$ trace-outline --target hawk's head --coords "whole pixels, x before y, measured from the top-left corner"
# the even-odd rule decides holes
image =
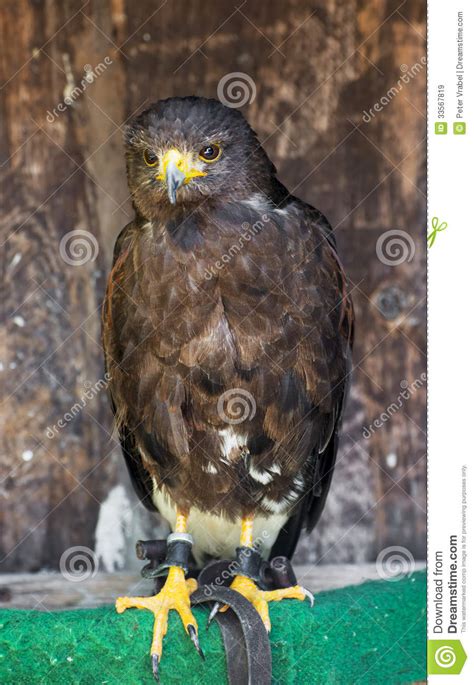
[[[225,106],[218,101],[195,97],[167,99],[156,103],[136,117],[127,128],[125,138],[129,187],[136,207],[145,218],[152,218],[164,208],[180,207],[201,202],[206,197],[219,201],[247,199],[256,194],[269,194],[274,179],[275,169],[260,144],[255,133],[239,111]]]

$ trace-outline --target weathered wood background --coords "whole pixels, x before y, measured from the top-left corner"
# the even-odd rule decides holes
[[[419,559],[425,552],[425,386],[400,399],[400,391],[420,378],[425,368],[425,67],[412,74],[425,55],[425,4],[420,0],[408,2],[371,0],[265,0],[235,4],[230,0],[172,1],[89,0],[3,0],[1,7],[1,70],[2,302],[1,385],[3,405],[0,498],[0,555],[4,572],[57,568],[62,554],[73,545],[94,548],[108,569],[131,564],[135,537],[159,533],[155,520],[141,509],[129,487],[115,439],[105,391],[96,383],[102,376],[99,310],[115,237],[131,215],[121,143],[123,123],[151,101],[174,95],[198,94],[215,98],[221,77],[241,71],[255,82],[255,98],[243,108],[278,168],[281,180],[293,191],[322,210],[336,228],[340,252],[350,280],[357,316],[354,379],[334,486],[320,526],[299,548],[299,561],[337,562],[374,560],[382,549],[397,544]],[[378,259],[377,240],[389,230],[404,231],[408,259]],[[79,252],[65,235],[70,232],[89,243]],[[365,438],[374,420],[385,412],[369,440]],[[407,73],[401,88],[396,83]]]

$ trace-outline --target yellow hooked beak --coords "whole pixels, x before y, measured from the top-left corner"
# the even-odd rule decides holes
[[[190,154],[184,154],[176,149],[169,149],[163,156],[161,160],[159,173],[155,178],[165,183],[171,204],[176,204],[176,192],[182,185],[188,183],[192,178],[206,176],[206,173],[192,167],[192,160]]]

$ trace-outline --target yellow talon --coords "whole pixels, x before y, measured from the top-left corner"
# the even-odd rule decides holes
[[[154,676],[158,680],[158,665],[162,655],[163,639],[167,631],[169,611],[173,609],[178,612],[185,629],[199,654],[204,657],[197,638],[198,630],[197,623],[191,611],[190,604],[190,596],[197,588],[197,582],[194,578],[186,580],[184,570],[177,566],[171,566],[168,571],[168,576],[162,589],[157,595],[149,597],[119,597],[116,601],[116,609],[118,613],[122,613],[129,608],[147,609],[153,613],[154,621],[153,636],[150,651]],[[186,516],[178,513],[175,531],[184,532],[186,524]]]
[[[270,591],[266,591],[260,590],[254,581],[247,577],[237,575],[230,586],[234,591],[238,592],[246,598],[254,607],[260,616],[268,632],[272,629],[269,614],[268,603],[272,601],[278,601],[287,598],[303,600],[309,595],[308,591],[304,588],[298,585],[291,587]],[[228,607],[223,607],[220,611],[225,611]]]
[[[190,608],[190,595],[197,589],[197,582],[194,578],[186,580],[183,569],[179,567],[170,567],[167,579],[164,586],[157,595],[149,597],[119,597],[116,601],[116,609],[118,613],[122,613],[129,608],[147,609],[153,613],[155,618],[150,654],[157,655],[159,661],[162,654],[162,641],[167,632],[168,614],[171,609],[176,610],[180,616],[186,631],[190,634],[189,627],[193,627],[197,636],[197,624]]]
[[[236,575],[230,587],[235,591],[244,596],[254,607],[260,616],[268,632],[271,630],[271,624],[269,616],[268,602],[281,600],[287,598],[303,600],[307,597],[310,601],[312,607],[314,600],[313,595],[303,587],[298,585],[271,591],[264,591],[259,588],[254,581],[247,577],[240,575]],[[240,545],[250,547],[252,543],[253,519],[252,515],[243,516],[241,530]],[[229,606],[224,606],[219,611],[226,611]],[[211,611],[211,618],[215,614]]]

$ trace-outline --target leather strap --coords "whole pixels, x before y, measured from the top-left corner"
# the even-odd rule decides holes
[[[255,548],[248,546],[240,546],[236,548],[236,555],[237,567],[235,570],[234,575],[240,575],[245,576],[256,582],[260,581],[260,569],[262,558],[260,552]]]
[[[229,609],[225,613],[218,612],[215,618],[221,629],[226,655],[229,685],[271,685],[271,677],[272,665],[270,644],[267,632],[264,625],[254,607],[240,594],[226,587],[204,586],[197,589],[191,596],[191,605],[197,605],[209,602],[217,602],[228,605]]]
[[[273,590],[289,587],[297,585],[297,580],[291,562],[287,557],[281,556],[273,557],[270,562],[262,561],[260,569],[260,585],[262,589]]]
[[[150,563],[143,567],[141,573],[144,578],[158,578],[167,576],[168,570],[171,566],[177,566],[182,568],[186,574],[189,569],[189,561],[192,544],[192,538],[189,534],[180,533],[168,535],[166,542],[161,540],[149,541],[138,541],[136,547],[137,558],[150,560]]]

